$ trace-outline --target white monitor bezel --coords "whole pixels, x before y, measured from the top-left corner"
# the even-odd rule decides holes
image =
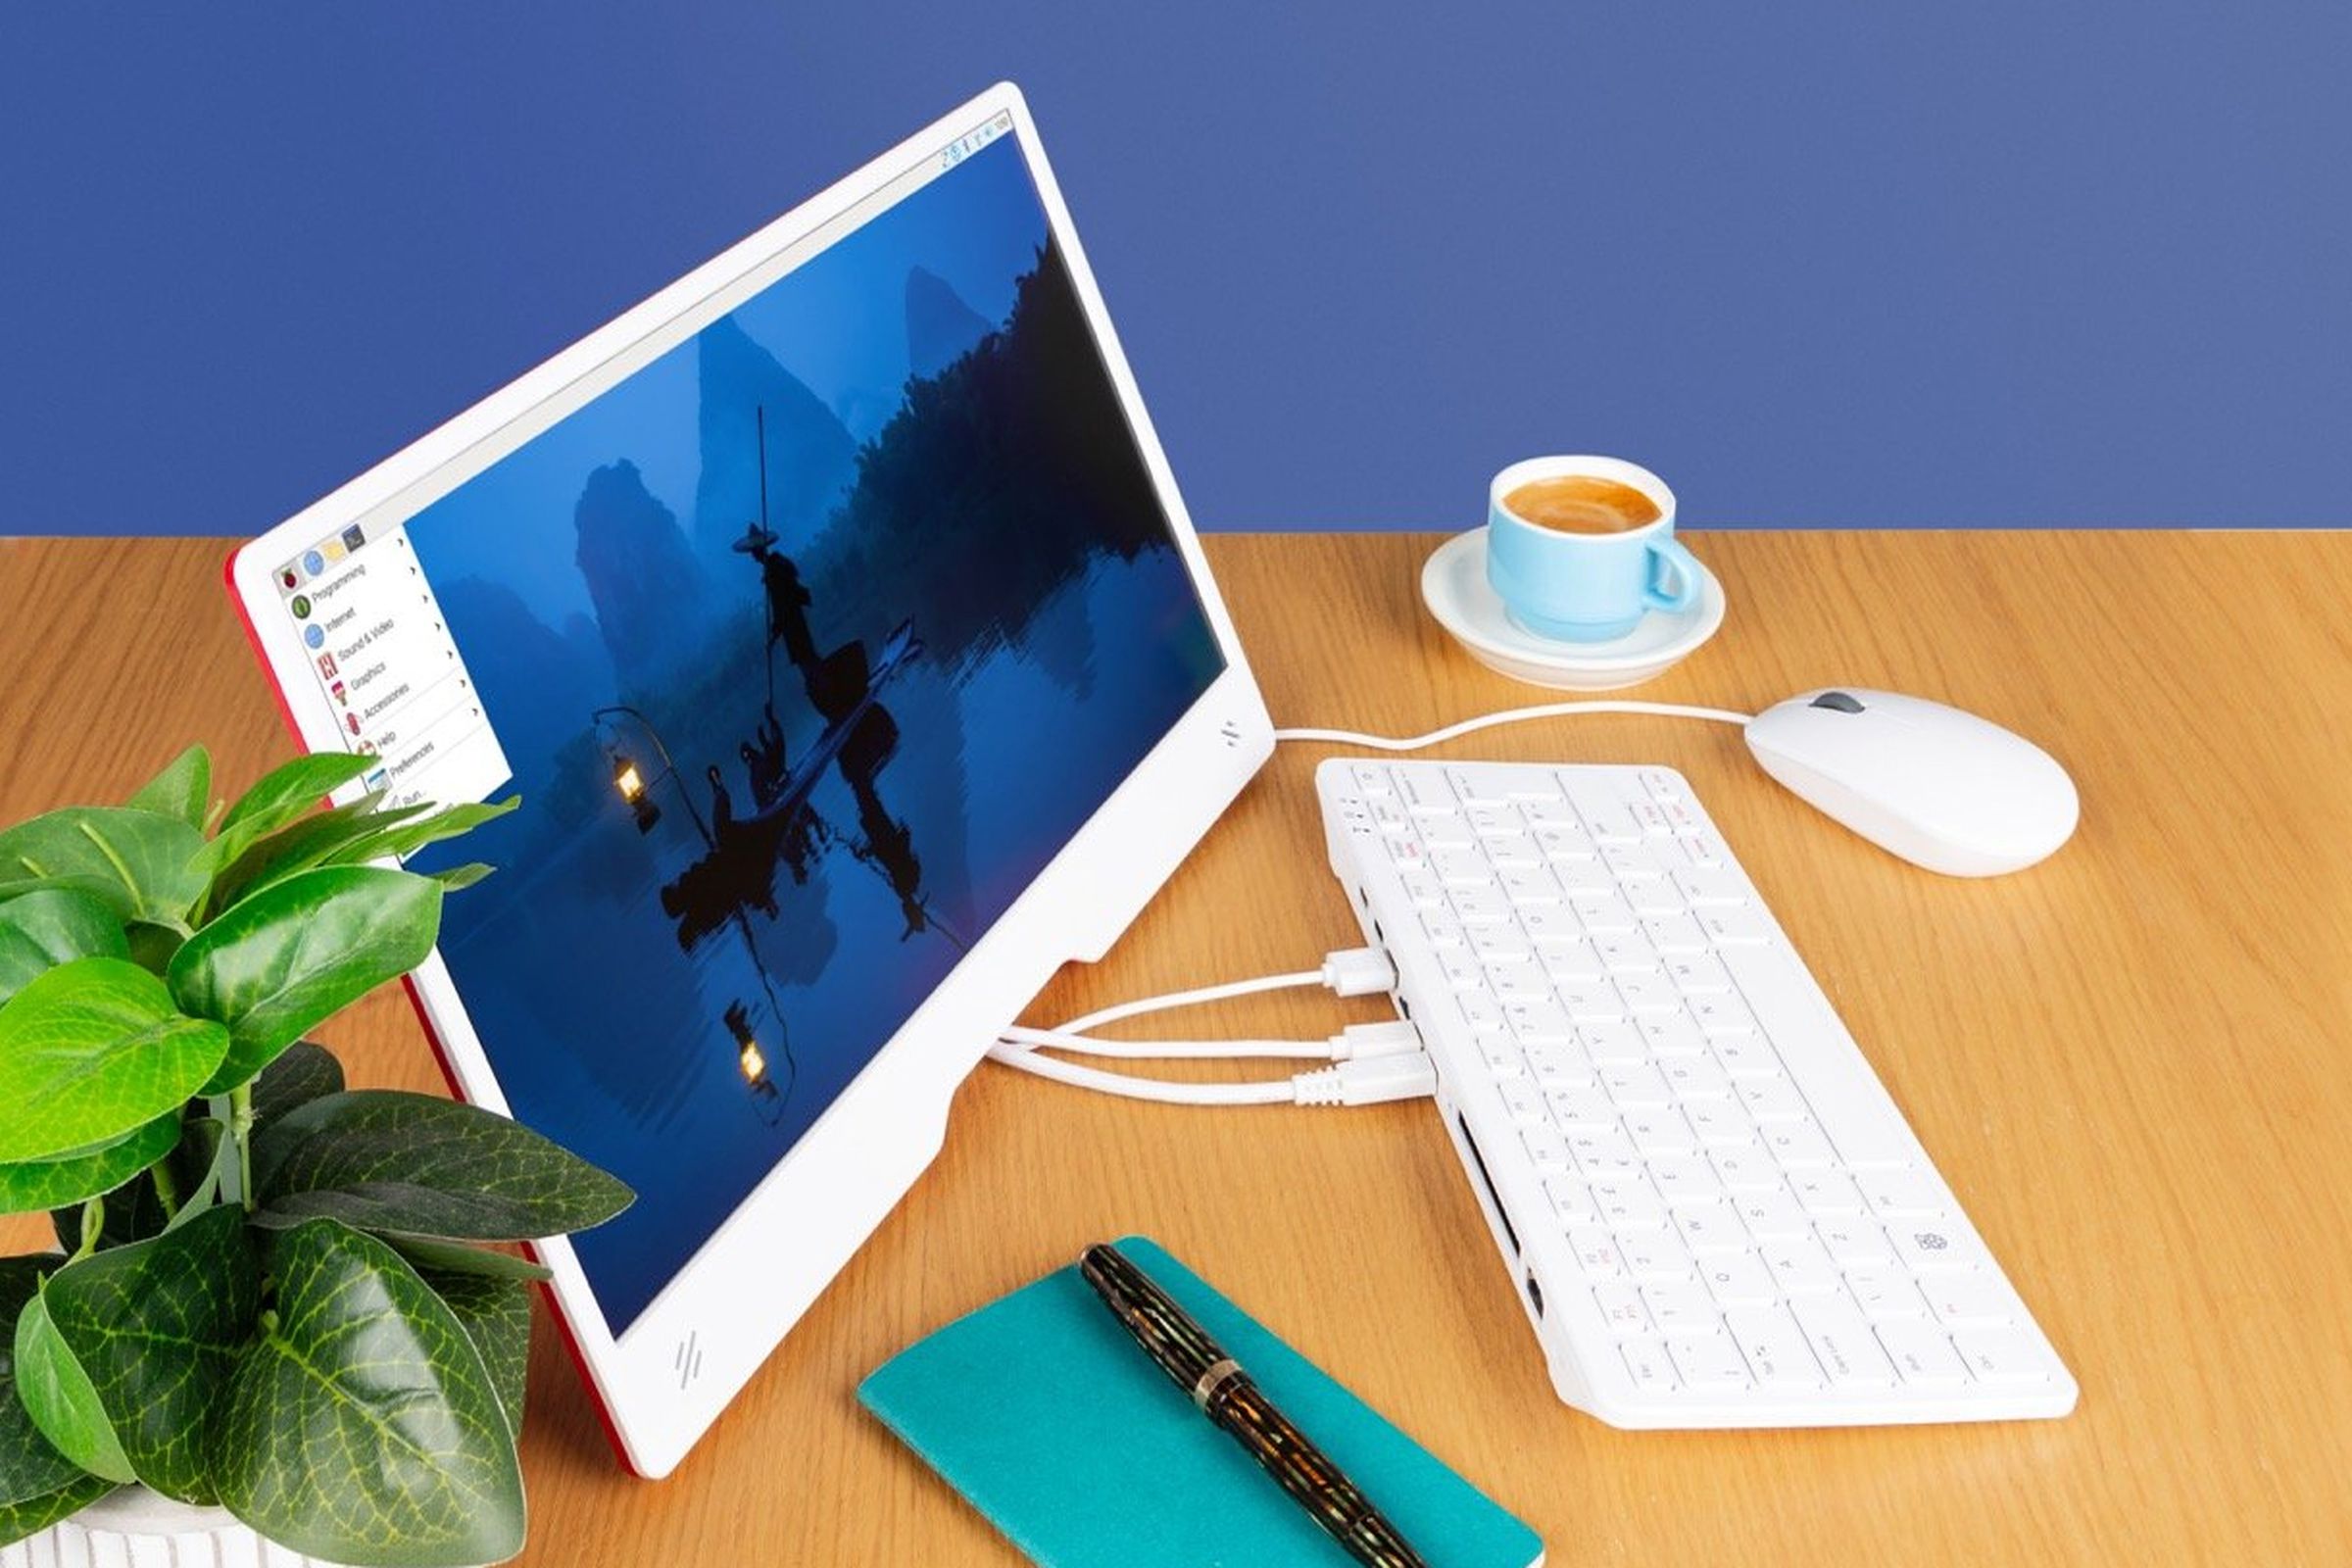
[[[340,748],[341,728],[272,580],[277,564],[422,487],[436,496],[505,456],[514,428],[553,422],[731,305],[710,308],[746,276],[851,211],[970,129],[1006,114],[1228,667],[623,1334],[612,1334],[570,1246],[560,1240],[539,1246],[559,1316],[626,1463],[652,1478],[674,1467],[928,1164],[942,1144],[951,1098],[996,1037],[1064,961],[1100,957],[1273,751],[1268,716],[1018,88],[1000,83],[692,271],[457,417],[236,551],[227,580],[296,738],[310,749]],[[468,1100],[504,1111],[507,1102],[452,978],[436,953],[411,977],[410,988],[452,1082]]]

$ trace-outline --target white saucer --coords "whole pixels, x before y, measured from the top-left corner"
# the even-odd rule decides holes
[[[1486,530],[1480,527],[1447,539],[1426,562],[1421,578],[1422,597],[1435,619],[1478,661],[1503,674],[1542,687],[1577,691],[1607,691],[1636,685],[1659,675],[1705,643],[1720,627],[1727,609],[1721,581],[1701,564],[1701,594],[1692,609],[1677,612],[1650,611],[1634,630],[1614,640],[1579,644],[1539,637],[1512,622],[1486,575]]]

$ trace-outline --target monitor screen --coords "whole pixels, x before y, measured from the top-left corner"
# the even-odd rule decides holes
[[[613,1334],[623,1332],[1223,670],[1225,662],[1008,122],[999,116],[931,157],[687,325],[670,345],[421,507],[368,517],[280,565],[276,581],[352,746],[381,759],[363,783],[395,803],[520,798],[518,808],[414,869],[488,860],[496,873],[447,899],[439,950],[515,1115],[630,1182],[636,1206],[573,1245]]]

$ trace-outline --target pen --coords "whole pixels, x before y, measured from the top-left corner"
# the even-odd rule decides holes
[[[1355,1559],[1374,1568],[1427,1568],[1426,1562],[1331,1460],[1269,1401],[1246,1372],[1162,1290],[1111,1245],[1090,1246],[1078,1262],[1082,1276],[1143,1348],[1211,1422],[1231,1435],[1335,1541]]]

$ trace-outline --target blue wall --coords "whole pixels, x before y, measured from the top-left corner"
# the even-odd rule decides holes
[[[997,76],[1025,84],[1195,513],[1207,527],[1459,526],[1475,519],[1489,469],[1534,450],[1612,450],[1667,473],[1696,525],[2352,523],[2352,8],[2337,0],[1992,0],[1939,7],[1835,0],[1395,7],[1000,0],[937,8],[889,1],[212,5],[0,10],[0,531],[255,532],[387,453]]]

